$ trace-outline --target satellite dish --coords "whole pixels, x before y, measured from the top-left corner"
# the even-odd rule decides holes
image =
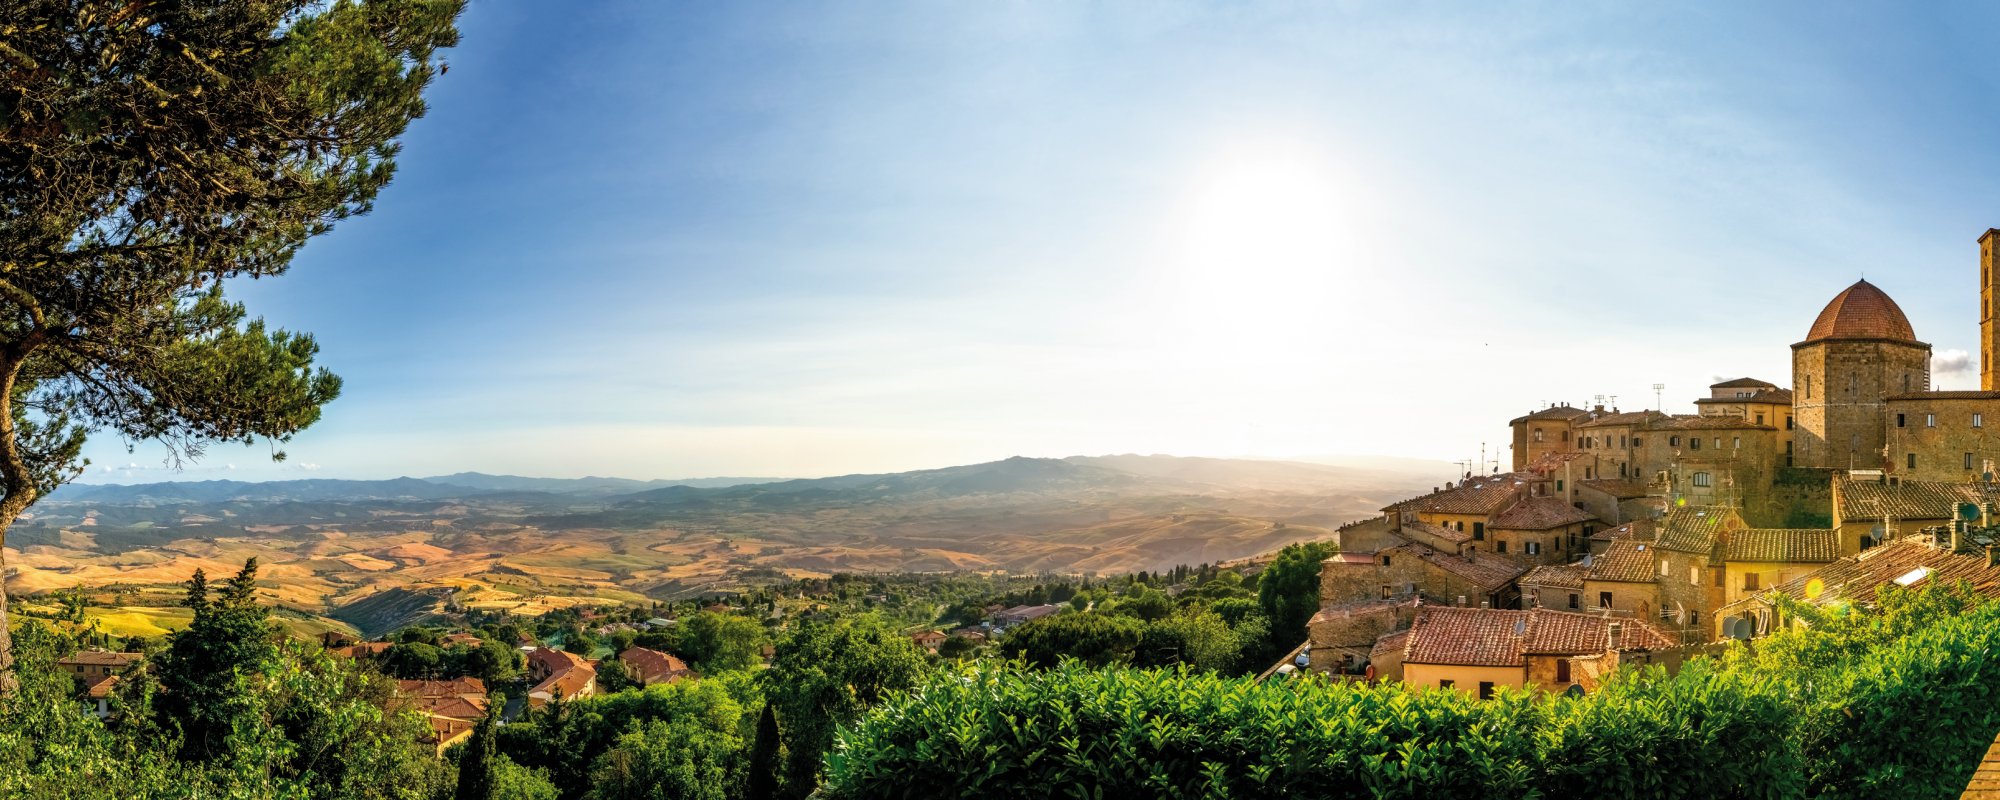
[[[1745,640],[1752,638],[1754,634],[1754,624],[1746,617],[1732,617],[1727,624],[1727,637]]]
[[[1570,698],[1577,699],[1584,697],[1585,691],[1581,685],[1573,682],[1565,691],[1565,695]]]
[[[1957,508],[1958,518],[1968,522],[1978,520],[1982,514],[1980,508],[1976,503],[1965,502],[1959,504]]]

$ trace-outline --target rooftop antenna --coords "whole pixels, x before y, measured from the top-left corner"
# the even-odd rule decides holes
[[[1666,384],[1658,383],[1651,385],[1656,394],[1656,410],[1663,410],[1663,405],[1662,396]]]

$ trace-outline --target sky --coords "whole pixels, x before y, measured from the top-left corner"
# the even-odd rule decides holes
[[[1991,53],[2000,7],[1981,3],[927,3],[471,2],[426,116],[407,133],[397,175],[372,211],[306,246],[289,275],[227,287],[275,326],[313,332],[346,390],[273,464],[269,445],[213,447],[198,464],[172,470],[156,447],[100,434],[88,448],[90,482],[433,475],[465,470],[556,477],[809,476],[918,469],[1023,456],[1123,453],[1310,459],[1380,455],[1447,461],[1505,458],[1508,419],[1557,401],[1655,407],[1686,414],[1714,380],[1750,376],[1789,385],[1790,352],[1826,301],[1863,275],[1895,298],[1937,353],[1939,388],[1977,388],[1963,356],[1977,351],[1977,237],[2000,224],[2000,63]]]

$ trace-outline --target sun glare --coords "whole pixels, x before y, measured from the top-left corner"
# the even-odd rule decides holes
[[[1186,310],[1201,321],[1202,335],[1217,344],[1265,349],[1331,310],[1342,276],[1351,269],[1345,205],[1340,186],[1322,157],[1299,148],[1270,147],[1219,158],[1192,185],[1180,219],[1177,281]]]

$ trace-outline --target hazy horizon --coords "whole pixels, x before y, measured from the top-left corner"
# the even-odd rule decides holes
[[[1650,407],[1659,382],[1668,412],[1686,413],[1717,377],[1789,382],[1789,351],[1827,300],[1864,274],[1896,298],[1937,354],[1941,389],[1974,385],[1966,353],[1977,351],[1976,236],[2000,223],[2000,63],[1987,52],[2000,7],[1967,3],[1936,6],[1258,6],[1197,4],[938,6],[611,3],[566,10],[475,2],[462,19],[463,36],[374,211],[307,245],[289,276],[229,286],[272,324],[314,333],[346,393],[272,465],[266,447],[219,447],[188,471],[165,470],[158,449],[96,437],[87,482],[452,474],[805,476],[903,471],[1025,455],[1155,452],[1262,458],[1379,453],[1442,461],[1505,456],[1507,419],[1556,401]]]

